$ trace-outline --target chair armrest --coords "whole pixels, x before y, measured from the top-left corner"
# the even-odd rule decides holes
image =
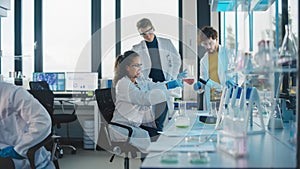
[[[72,102],[73,101],[63,100],[58,100],[61,105],[63,113],[64,111],[65,113],[64,103],[67,103],[73,106],[73,110],[72,115],[75,115],[77,106],[78,105]]]
[[[44,146],[52,141],[52,134],[49,134],[43,141],[39,143],[28,149],[27,154],[28,159],[30,163],[31,168],[33,169],[37,168],[35,166],[34,158],[35,160],[35,152],[40,148],[43,146]]]
[[[127,129],[129,133],[128,134],[127,142],[129,142],[130,138],[132,135],[133,131],[131,127],[121,124],[113,122],[111,122],[108,124],[114,125]]]

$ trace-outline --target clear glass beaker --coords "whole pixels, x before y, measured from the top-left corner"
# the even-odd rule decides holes
[[[175,123],[176,127],[181,128],[188,128],[190,125],[190,120],[186,113],[186,103],[185,101],[181,101],[178,103],[179,109],[178,115],[175,118]]]

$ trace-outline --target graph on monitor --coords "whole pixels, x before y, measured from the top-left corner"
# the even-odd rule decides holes
[[[66,90],[69,91],[95,91],[98,87],[98,73],[96,72],[66,72]]]

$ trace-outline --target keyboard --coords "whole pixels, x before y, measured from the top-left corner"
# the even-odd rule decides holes
[[[87,93],[77,92],[54,92],[54,97],[59,98],[85,98],[90,97]]]

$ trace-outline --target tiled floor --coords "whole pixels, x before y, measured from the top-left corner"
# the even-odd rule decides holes
[[[116,156],[113,161],[113,163],[109,162],[111,155],[109,152],[103,151],[97,151],[89,150],[77,149],[77,153],[73,155],[69,151],[65,151],[64,155],[60,160],[59,158],[59,163],[60,169],[123,169],[124,161],[125,160],[121,157]],[[130,159],[129,166],[130,169],[139,169],[141,164],[141,160],[139,159]]]

